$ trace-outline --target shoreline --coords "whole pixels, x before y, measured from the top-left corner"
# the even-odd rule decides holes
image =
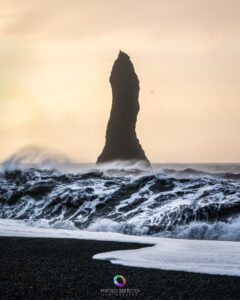
[[[123,275],[127,281],[125,289],[136,290],[138,299],[237,299],[240,295],[240,277],[219,275],[211,275],[178,271],[169,271],[154,269],[131,267],[113,264],[107,261],[94,260],[93,256],[99,253],[121,250],[137,249],[151,246],[147,244],[120,242],[53,238],[25,237],[0,237],[0,299],[36,299],[40,298],[49,299],[103,299],[126,298],[126,295],[113,296],[111,290],[120,291],[113,283],[113,277],[117,274]],[[134,299],[133,294],[128,297]]]
[[[166,238],[150,236],[138,236],[130,235],[114,232],[99,232],[79,230],[61,229],[31,226],[22,221],[16,220],[2,220],[0,222],[0,236],[13,237],[40,238],[53,238],[68,239],[89,240],[111,242],[115,242],[134,243],[138,245],[137,249],[132,250],[127,248],[123,251],[116,249],[118,251],[104,251],[100,253],[93,253],[93,258],[108,261],[114,264],[118,264],[133,267],[138,267],[164,270],[169,271],[192,272],[205,274],[235,276],[240,276],[240,243],[235,241],[198,240],[180,239]]]

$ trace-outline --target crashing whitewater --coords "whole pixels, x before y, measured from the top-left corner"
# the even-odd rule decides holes
[[[7,220],[20,220],[30,226],[72,229],[82,229],[90,231],[108,231],[136,235],[147,235],[165,237],[240,241],[240,183],[239,166],[198,166],[194,168],[154,166],[153,170],[141,170],[138,166],[134,168],[121,168],[121,166],[112,165],[98,168],[94,166],[82,168],[78,166],[74,172],[63,172],[56,169],[41,169],[36,166],[11,168],[2,167],[0,174],[0,218]]]

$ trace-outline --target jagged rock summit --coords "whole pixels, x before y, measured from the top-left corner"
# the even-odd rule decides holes
[[[139,92],[139,81],[129,56],[125,52],[120,51],[117,59],[113,65],[110,77],[110,82],[112,89],[112,106],[110,116],[107,127],[106,136],[106,142],[101,155],[97,158],[97,163],[104,163],[118,160],[119,161],[134,162],[143,161],[145,164],[151,166],[137,138],[135,128],[136,127],[137,115],[139,111],[139,104],[138,100]]]

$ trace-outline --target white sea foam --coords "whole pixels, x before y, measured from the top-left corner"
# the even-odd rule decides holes
[[[240,220],[238,217],[237,219],[229,220],[229,222],[216,222],[212,223],[202,222],[193,222],[186,226],[182,226],[178,227],[176,231],[172,232],[165,233],[164,236],[171,237],[179,238],[198,239],[219,240],[232,241],[240,241]],[[161,234],[158,235],[161,236]]]
[[[240,276],[240,243],[234,242],[188,240],[159,238],[156,245],[151,247],[145,247],[140,249],[116,251],[106,253],[96,254],[93,259],[108,260],[114,264],[147,268],[182,271],[202,273]]]

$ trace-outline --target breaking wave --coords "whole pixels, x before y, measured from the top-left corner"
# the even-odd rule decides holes
[[[95,169],[84,168],[81,172],[63,173],[55,169],[23,168],[16,167],[4,168],[0,174],[0,218],[22,220],[31,225],[48,227],[85,229],[93,231],[109,231],[140,235],[152,235],[182,238],[228,240],[240,240],[240,182],[239,167],[231,165],[220,169],[215,166],[210,166],[207,170],[202,167],[197,169],[190,167],[175,168],[167,166],[154,165],[153,170],[142,170],[138,168],[125,168],[118,164],[117,168],[113,165]]]

